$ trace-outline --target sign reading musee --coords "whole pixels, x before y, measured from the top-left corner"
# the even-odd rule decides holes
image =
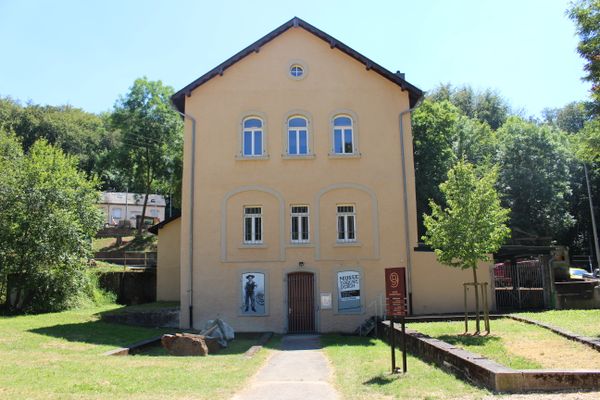
[[[405,267],[400,267],[396,268],[385,268],[386,292],[386,307],[388,316],[406,316],[406,292],[405,271]]]

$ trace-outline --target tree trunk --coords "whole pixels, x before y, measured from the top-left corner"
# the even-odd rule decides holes
[[[150,161],[149,149],[150,148],[146,147],[146,159],[147,165],[146,172],[146,176],[145,195],[140,222],[138,227],[137,236],[141,236],[142,234],[146,212],[148,198],[151,188],[152,180],[151,176],[152,176]]]
[[[476,326],[476,330],[475,334],[479,334],[480,332],[480,314],[479,309],[480,311],[479,302],[479,289],[478,285],[476,269],[476,265],[472,267],[473,271],[475,294],[475,306]]]
[[[149,187],[146,187],[146,192],[144,196],[144,200],[141,217],[138,228],[137,233],[138,236],[141,236],[143,230],[145,217],[149,192]]]

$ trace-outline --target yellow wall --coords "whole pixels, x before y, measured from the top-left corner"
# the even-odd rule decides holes
[[[317,329],[324,332],[352,330],[367,317],[375,314],[384,292],[384,267],[406,265],[402,203],[401,158],[398,115],[409,108],[408,92],[299,27],[292,28],[216,77],[194,90],[186,99],[185,112],[197,120],[195,184],[193,293],[194,325],[199,328],[208,319],[221,318],[240,331],[287,331],[287,273],[302,270],[315,272],[315,298],[322,292],[331,292],[334,302],[333,310],[317,310]],[[191,123],[186,118],[181,230],[181,324],[186,328],[188,321],[190,274],[189,262]],[[241,273],[250,271],[267,273],[267,316],[240,316]],[[298,111],[309,118],[314,157],[305,159],[285,158],[285,117]],[[331,158],[331,116],[346,110],[355,115],[355,128],[360,156],[352,158]],[[363,312],[353,315],[341,315],[336,312],[336,270],[359,270],[363,277],[361,285]],[[267,157],[257,160],[240,159],[240,134],[242,118],[249,115],[260,115],[265,121]],[[336,244],[336,204],[356,204],[358,245],[344,247]],[[264,246],[251,248],[242,245],[242,214],[244,205],[262,205]],[[292,204],[310,205],[311,243],[303,246],[290,245],[290,208]],[[409,116],[404,116],[404,125],[407,161],[411,247],[416,246],[416,227],[412,141]],[[454,291],[444,282],[454,271],[439,269],[433,279],[435,290],[425,292],[424,296],[442,299]],[[418,295],[419,310],[431,310],[437,304],[460,311],[463,298],[438,302],[426,300]],[[290,64],[299,60],[307,67],[307,76],[301,80],[291,79],[288,74]],[[428,266],[414,265],[419,291],[430,272]],[[412,254],[416,265],[424,258]]]
[[[413,310],[415,314],[429,314],[452,313],[464,310],[464,293],[463,282],[473,282],[473,273],[471,269],[463,270],[449,267],[438,263],[433,252],[414,252],[413,258],[415,267],[413,271]],[[491,264],[482,262],[478,264],[477,274],[478,282],[488,282],[488,302],[491,309],[495,309],[494,297],[490,283],[491,274],[490,270]],[[468,309],[473,311],[475,302],[473,289],[468,290]]]
[[[181,219],[176,219],[165,225],[158,231],[157,260],[157,301],[180,301],[180,243]]]

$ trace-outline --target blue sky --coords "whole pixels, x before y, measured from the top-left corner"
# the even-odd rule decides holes
[[[93,112],[110,111],[118,96],[125,94],[135,78],[142,76],[165,83],[179,89],[294,16],[302,18],[392,71],[406,72],[406,79],[423,90],[430,90],[440,83],[497,89],[514,107],[528,114],[538,114],[544,107],[560,107],[571,101],[587,99],[589,84],[581,81],[583,61],[576,53],[577,40],[573,23],[564,15],[568,0],[513,0],[491,1],[480,0],[314,1],[131,1],[0,0],[0,95],[42,104],[69,104]]]

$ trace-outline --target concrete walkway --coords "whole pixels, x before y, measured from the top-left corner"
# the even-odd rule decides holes
[[[282,337],[282,349],[270,357],[259,371],[250,381],[248,386],[233,397],[233,400],[253,400],[266,399],[289,400],[303,400],[307,399],[316,400],[338,400],[340,396],[331,384],[332,370],[326,357],[321,350],[319,337],[315,335],[292,335]]]

